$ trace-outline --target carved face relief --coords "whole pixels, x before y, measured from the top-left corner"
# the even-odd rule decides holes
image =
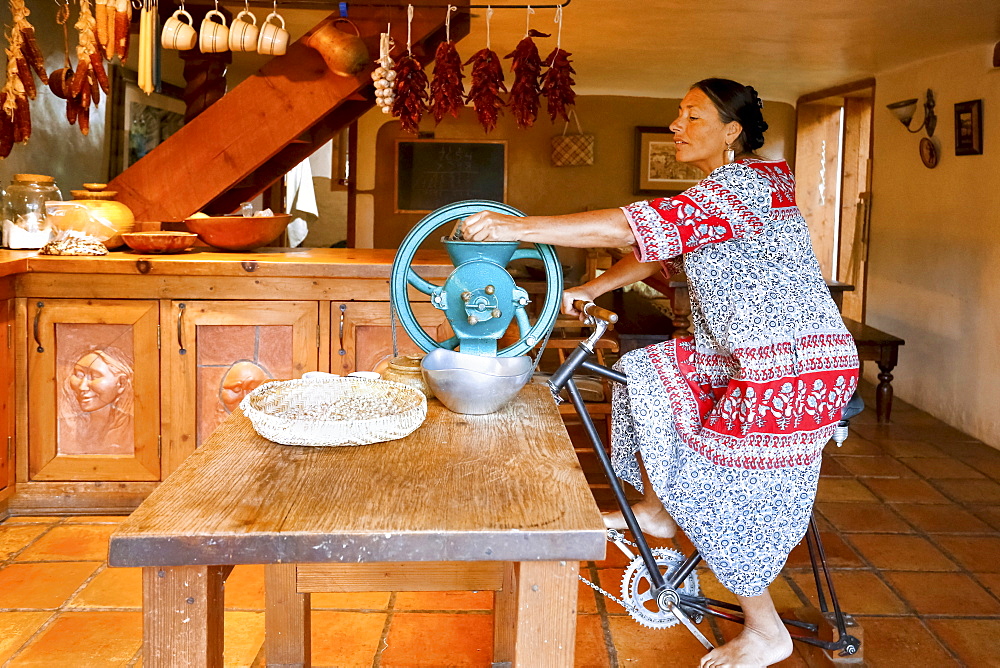
[[[75,363],[72,374],[69,379],[69,385],[75,395],[81,410],[89,413],[113,404],[126,389],[126,384],[124,374],[114,371],[98,353],[92,352],[86,354]]]
[[[220,400],[228,412],[232,412],[247,394],[269,378],[268,374],[260,367],[252,362],[242,361],[232,365],[223,378],[220,393]]]

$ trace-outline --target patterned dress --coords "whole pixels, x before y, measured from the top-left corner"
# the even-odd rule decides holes
[[[802,539],[812,512],[822,451],[857,383],[858,352],[820,273],[805,221],[794,203],[794,179],[785,161],[743,160],[719,167],[697,185],[675,197],[636,203],[623,208],[637,240],[636,252],[640,261],[662,261],[667,275],[683,269],[688,279],[694,337],[661,343],[624,354],[616,367],[628,376],[628,386],[616,386],[613,402],[613,461],[619,477],[643,491],[635,452],[640,452],[655,492],[725,587],[742,596],[759,596],[779,573],[791,549]]]

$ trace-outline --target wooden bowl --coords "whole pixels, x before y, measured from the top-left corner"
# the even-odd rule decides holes
[[[123,233],[122,237],[126,245],[139,253],[177,253],[182,252],[193,246],[197,239],[197,235],[186,232],[160,231],[150,231],[148,232],[137,232]]]
[[[184,221],[189,231],[198,235],[205,243],[220,249],[236,251],[249,250],[265,246],[279,237],[293,218],[288,214],[278,214],[271,216],[252,217],[234,216],[222,216],[189,218]]]

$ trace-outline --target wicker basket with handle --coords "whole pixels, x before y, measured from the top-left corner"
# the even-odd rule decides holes
[[[350,377],[304,379],[267,383],[255,389],[242,400],[240,406],[258,434],[272,441],[287,445],[316,446],[340,446],[369,444],[399,439],[415,431],[425,421],[427,410],[426,398],[420,391],[396,382]]]

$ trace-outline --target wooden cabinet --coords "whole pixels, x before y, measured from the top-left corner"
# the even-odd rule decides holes
[[[167,389],[163,394],[165,425],[164,476],[168,475],[197,447],[201,444],[239,403],[246,394],[266,380],[298,378],[306,371],[317,370],[321,341],[318,323],[319,304],[314,301],[195,301],[166,301],[163,306],[162,329],[164,333],[161,352]]]
[[[198,447],[249,391],[267,379],[297,378],[310,369],[342,374],[375,366],[393,355],[392,333],[388,302],[392,252],[357,249],[312,249],[304,252],[183,254],[150,258],[117,252],[101,258],[29,257],[22,267],[0,277],[0,518],[5,514],[81,513],[90,514],[130,512]],[[443,341],[452,335],[442,312],[432,308],[423,294],[414,309],[419,321],[433,338]],[[452,266],[443,254],[430,254],[417,263],[430,280],[443,281]],[[418,352],[401,327],[396,327],[400,352]],[[13,320],[12,348],[7,348],[8,325]],[[13,444],[16,461],[9,455],[8,436]]]
[[[13,299],[7,298],[4,292],[5,286],[0,284],[0,500],[5,496],[3,492],[12,486],[14,471],[13,463],[14,449],[14,400],[15,366],[14,362],[13,333],[14,312]]]
[[[159,388],[160,368],[157,351],[158,302],[151,300],[120,300],[28,299],[26,306],[28,333],[26,356],[27,367],[28,481],[154,481],[160,479],[159,445]]]
[[[393,330],[388,302],[336,302],[331,304],[331,373],[342,375],[355,371],[368,371],[384,365],[393,357]],[[415,317],[429,336],[439,341],[449,339],[453,334],[443,311],[433,307],[428,303],[413,303],[412,307]],[[399,354],[422,354],[421,350],[409,338],[397,318],[395,330]]]

